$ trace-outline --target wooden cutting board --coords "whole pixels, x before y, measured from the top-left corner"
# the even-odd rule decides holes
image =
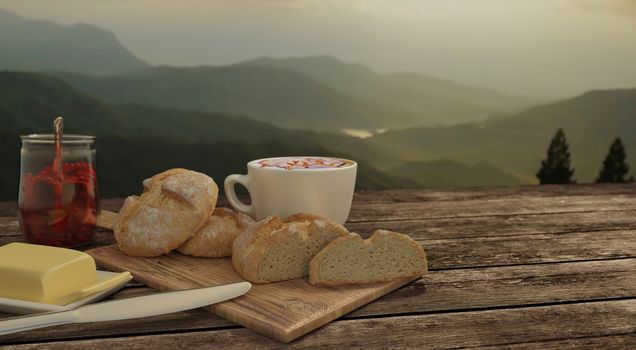
[[[311,331],[416,279],[409,278],[374,284],[324,287],[309,285],[306,278],[267,284],[254,284],[251,290],[243,296],[203,308],[224,318],[282,342],[289,342]],[[229,258],[195,258],[175,252],[155,258],[143,258],[127,256],[114,245],[85,251],[92,256],[100,266],[113,271],[130,271],[136,280],[160,291],[173,291],[238,282],[244,280],[234,271]],[[109,227],[108,222],[101,222],[100,226]]]

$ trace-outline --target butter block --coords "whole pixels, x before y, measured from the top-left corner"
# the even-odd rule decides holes
[[[22,243],[11,243],[0,247],[0,297],[60,305],[64,297],[96,282],[97,278],[95,260],[89,255],[79,251],[69,249]]]

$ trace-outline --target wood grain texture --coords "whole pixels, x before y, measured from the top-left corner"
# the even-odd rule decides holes
[[[52,348],[75,349],[111,347],[142,348],[209,347],[248,348],[439,348],[586,349],[636,349],[636,330],[626,327],[634,324],[633,300],[636,296],[636,248],[636,184],[571,185],[371,191],[355,193],[351,221],[346,226],[365,235],[380,227],[410,234],[426,248],[434,270],[426,277],[396,290],[287,345],[278,343],[201,309],[141,319],[54,327],[0,337],[0,345],[19,344],[17,348]],[[0,227],[0,244],[22,240],[15,214],[16,203],[0,203]],[[113,297],[120,298],[156,293],[154,289],[132,284]],[[114,240],[110,231],[99,230],[89,248],[112,244]],[[117,211],[124,199],[103,200],[102,209]]]
[[[617,260],[501,267],[434,271],[420,280],[400,288],[342,317],[344,319],[397,315],[464,311],[474,309],[503,308],[577,301],[588,301],[627,298],[636,296],[636,259]],[[50,340],[62,338],[73,339],[101,336],[128,335],[235,327],[235,324],[201,310],[192,310],[184,312],[141,319],[54,327],[0,337],[0,344]],[[115,295],[114,300],[157,293],[154,289],[146,287],[126,288]]]
[[[115,243],[114,237],[112,231],[99,229],[95,234],[93,238],[89,243],[75,248],[81,250],[85,250],[100,247],[106,245],[110,245]],[[0,245],[7,244],[13,242],[26,242],[25,238],[20,232],[16,232],[8,235],[0,235]]]
[[[375,221],[350,223],[345,225],[350,231],[359,233],[364,236],[368,236],[375,230],[380,228],[405,233],[415,239],[444,239],[477,237],[510,236],[528,234],[565,233],[616,230],[636,229],[636,210],[627,210],[623,211],[585,212],[537,214],[521,214],[452,218],[400,220],[376,222]]]
[[[636,259],[617,260],[511,266],[450,270],[432,271],[420,280],[405,286],[351,313],[350,317],[376,316],[392,314],[446,312],[457,310],[479,309],[577,301],[585,301],[636,297]]]
[[[404,220],[442,218],[469,217],[498,215],[529,214],[594,211],[596,212],[614,210],[636,210],[636,193],[629,194],[586,196],[588,195],[571,196],[504,198],[484,200],[478,199],[471,199],[460,201],[414,202],[401,202],[393,203],[389,206],[385,203],[360,203],[352,207],[348,222],[373,221],[379,222],[391,220]]]
[[[513,234],[492,236],[457,238],[453,238],[452,230],[449,239],[424,239],[416,238],[426,250],[431,271],[432,270],[528,264],[636,257],[636,230],[613,230],[609,231],[574,232],[556,233]],[[97,233],[89,248],[115,243],[111,233],[102,231]],[[16,241],[20,241],[23,237],[19,236],[0,237],[0,244]],[[400,231],[407,234],[411,233],[408,231]],[[440,231],[436,236],[443,236]],[[456,230],[460,236],[465,235]],[[627,226],[632,225],[635,219]],[[443,233],[445,228],[440,229]]]
[[[97,227],[112,230],[114,227],[117,220],[118,215],[116,212],[112,211],[105,210],[101,210],[101,211],[97,218],[96,223]]]
[[[410,230],[404,230],[394,226],[396,231],[408,234],[418,240],[424,247],[428,256],[430,270],[442,269],[525,264],[532,263],[556,262],[636,257],[636,230],[593,231],[587,232],[560,232],[552,234],[515,234],[491,236],[487,235],[475,236],[471,234],[465,234],[461,231],[449,231],[448,239],[421,239]],[[621,222],[612,227],[631,226],[636,226],[636,221],[629,213],[617,215]],[[531,219],[511,220],[524,222],[531,221],[541,226],[537,231],[546,231],[546,225],[539,219],[530,215]],[[572,220],[580,219],[584,224],[586,219],[566,213],[568,217],[555,220],[570,223],[567,219]],[[445,236],[446,227],[441,227],[435,236]],[[388,228],[375,223],[375,227]],[[502,227],[496,221],[493,226]],[[456,238],[457,234],[468,238]],[[413,229],[422,232],[423,229]],[[551,228],[548,221],[547,228]]]
[[[545,341],[525,342],[494,346],[485,346],[471,347],[466,349],[487,350],[504,349],[517,350],[537,349],[546,350],[577,350],[581,349],[606,350],[617,350],[636,349],[636,334],[626,334],[591,337],[583,337]]]
[[[636,210],[636,190],[634,193],[624,194],[589,196],[584,195],[576,196],[570,196],[503,198],[485,200],[481,199],[469,199],[461,201],[402,202],[393,203],[389,206],[384,203],[360,202],[354,202],[351,209],[348,224],[356,224],[362,222],[376,222],[381,224],[388,221],[444,219],[467,218],[486,216],[495,216],[530,215],[564,213],[598,213],[612,211]],[[103,210],[104,215],[108,215],[110,219],[113,215],[107,210]],[[108,223],[112,220],[103,220],[105,227],[111,227]]]
[[[389,282],[364,285],[332,286],[310,286],[305,278],[266,284],[253,285],[252,289],[243,296],[204,308],[215,314],[282,342],[289,342],[377,298],[416,279],[414,278],[397,279]],[[234,271],[229,258],[197,258],[176,253],[153,258],[142,258],[127,256],[114,246],[107,246],[87,251],[99,265],[113,271],[130,271],[135,279],[153,288],[163,291],[172,291],[238,282],[244,280]]]
[[[507,344],[557,342],[567,339],[619,336],[622,343],[633,343],[636,333],[636,299],[618,301],[581,303],[564,305],[463,312],[459,314],[439,314],[402,316],[387,318],[359,319],[333,322],[306,336],[299,339],[289,346],[264,337],[244,329],[232,329],[173,334],[101,339],[8,346],[7,349],[35,349],[39,348],[56,349],[114,348],[143,349],[177,348],[198,349],[281,349],[291,347],[295,349],[425,349],[445,349],[493,346],[503,346]]]
[[[370,191],[359,191],[354,194],[354,203],[387,203],[412,202],[460,201],[469,199],[476,200],[485,200],[501,198],[518,198],[541,197],[595,195],[636,194],[636,183],[630,183],[614,184],[608,183],[606,184],[582,184],[529,186],[509,186],[475,187],[432,188],[392,190]],[[123,203],[124,198],[107,198],[101,200],[101,208],[116,212]],[[16,216],[17,206],[15,201],[9,202],[0,202],[0,216]],[[223,196],[219,196],[219,206],[227,206],[227,199]]]
[[[359,191],[354,194],[354,203],[380,203],[419,202],[478,200],[485,200],[507,198],[552,197],[563,196],[586,196],[626,194],[636,194],[636,182],[632,183],[573,184],[563,185],[546,185],[536,186],[532,185],[518,186],[467,187],[407,189],[397,189],[366,191]]]
[[[16,217],[0,217],[0,238],[5,237],[14,237],[21,236],[20,230],[19,223]]]
[[[427,253],[430,270],[457,268],[480,267],[575,261],[626,258],[636,257],[636,230],[626,230],[624,231],[607,231],[555,234],[542,234],[488,237],[481,237],[458,239],[418,240],[423,246]]]
[[[636,229],[636,211],[618,211],[583,213],[569,213],[518,215],[418,220],[388,221],[379,223],[373,222],[349,223],[346,227],[367,237],[374,229],[381,228],[404,233],[423,242],[445,239],[532,235],[590,232],[615,230]],[[0,245],[16,241],[22,241],[23,237],[19,230],[17,218],[0,218]],[[98,230],[92,243],[87,248],[102,246],[115,243],[110,231]],[[518,239],[524,240],[525,236]]]
[[[367,237],[374,231],[378,229],[390,230],[407,234],[413,238],[428,239],[442,239],[527,234],[583,232],[591,231],[636,229],[636,210],[619,210],[600,212],[576,212],[537,214],[520,214],[451,218],[440,218],[404,220],[360,222],[346,223],[345,225],[350,231],[359,233],[363,236]],[[105,229],[112,229],[116,213],[104,209],[98,218],[98,226]],[[7,234],[12,231],[18,236],[19,230],[17,220],[9,220],[9,218],[0,218],[0,232]]]

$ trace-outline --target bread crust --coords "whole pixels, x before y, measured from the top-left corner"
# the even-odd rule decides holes
[[[144,191],[140,197],[132,196],[127,198],[117,220],[113,230],[119,247],[126,254],[134,256],[153,257],[168,253],[179,246],[197,232],[207,220],[214,210],[218,195],[218,188],[216,184],[211,178],[204,174],[184,169],[170,169],[144,181]]]
[[[343,226],[331,221],[327,219],[311,219],[304,215],[293,215],[299,220],[290,222],[284,222],[277,216],[271,216],[262,220],[251,226],[243,233],[236,238],[233,244],[232,255],[232,263],[236,271],[247,280],[254,283],[269,283],[270,281],[263,279],[258,276],[258,270],[259,264],[274,245],[288,238],[293,234],[298,233],[305,238],[307,238],[318,230],[324,229],[328,225],[333,225],[341,235],[345,235],[349,233]]]
[[[237,237],[233,243],[232,256],[232,263],[235,270],[244,278],[249,281],[256,283],[264,282],[257,278],[256,272],[258,263],[265,254],[267,248],[271,246],[276,240],[281,238],[280,231],[282,233],[283,223],[279,216],[270,216],[252,225],[243,233]]]
[[[325,219],[324,217],[313,214],[307,213],[298,213],[291,215],[284,220],[285,223],[296,222],[300,222],[311,221],[319,219]]]
[[[238,235],[242,233],[250,226],[255,223],[253,219],[242,213],[225,208],[216,208],[214,212],[202,227],[194,235],[176,249],[181,253],[197,257],[210,257],[217,258],[230,256],[232,253],[232,246],[235,239]]]
[[[423,267],[422,271],[411,275],[406,275],[401,277],[417,277],[425,275],[428,271],[428,266],[426,254],[422,246],[410,237],[403,234],[386,230],[375,230],[369,239],[364,239],[355,233],[350,233],[349,235],[335,239],[322,249],[311,261],[309,267],[309,283],[312,285],[334,285],[351,284],[372,283],[389,281],[394,278],[387,277],[375,280],[355,281],[351,280],[343,281],[337,281],[321,280],[319,276],[320,265],[325,256],[331,252],[331,250],[346,241],[356,241],[356,244],[365,245],[374,245],[379,240],[388,236],[391,239],[400,240],[406,242],[413,247],[422,260]]]

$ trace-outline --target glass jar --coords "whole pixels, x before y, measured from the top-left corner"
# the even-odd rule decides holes
[[[20,136],[22,140],[19,195],[18,202],[18,217],[21,230],[28,242],[38,244],[66,247],[75,247],[90,242],[94,234],[99,207],[99,199],[95,163],[96,153],[94,136],[76,135],[62,135],[60,158],[55,166],[56,150],[53,134],[34,134]]]

